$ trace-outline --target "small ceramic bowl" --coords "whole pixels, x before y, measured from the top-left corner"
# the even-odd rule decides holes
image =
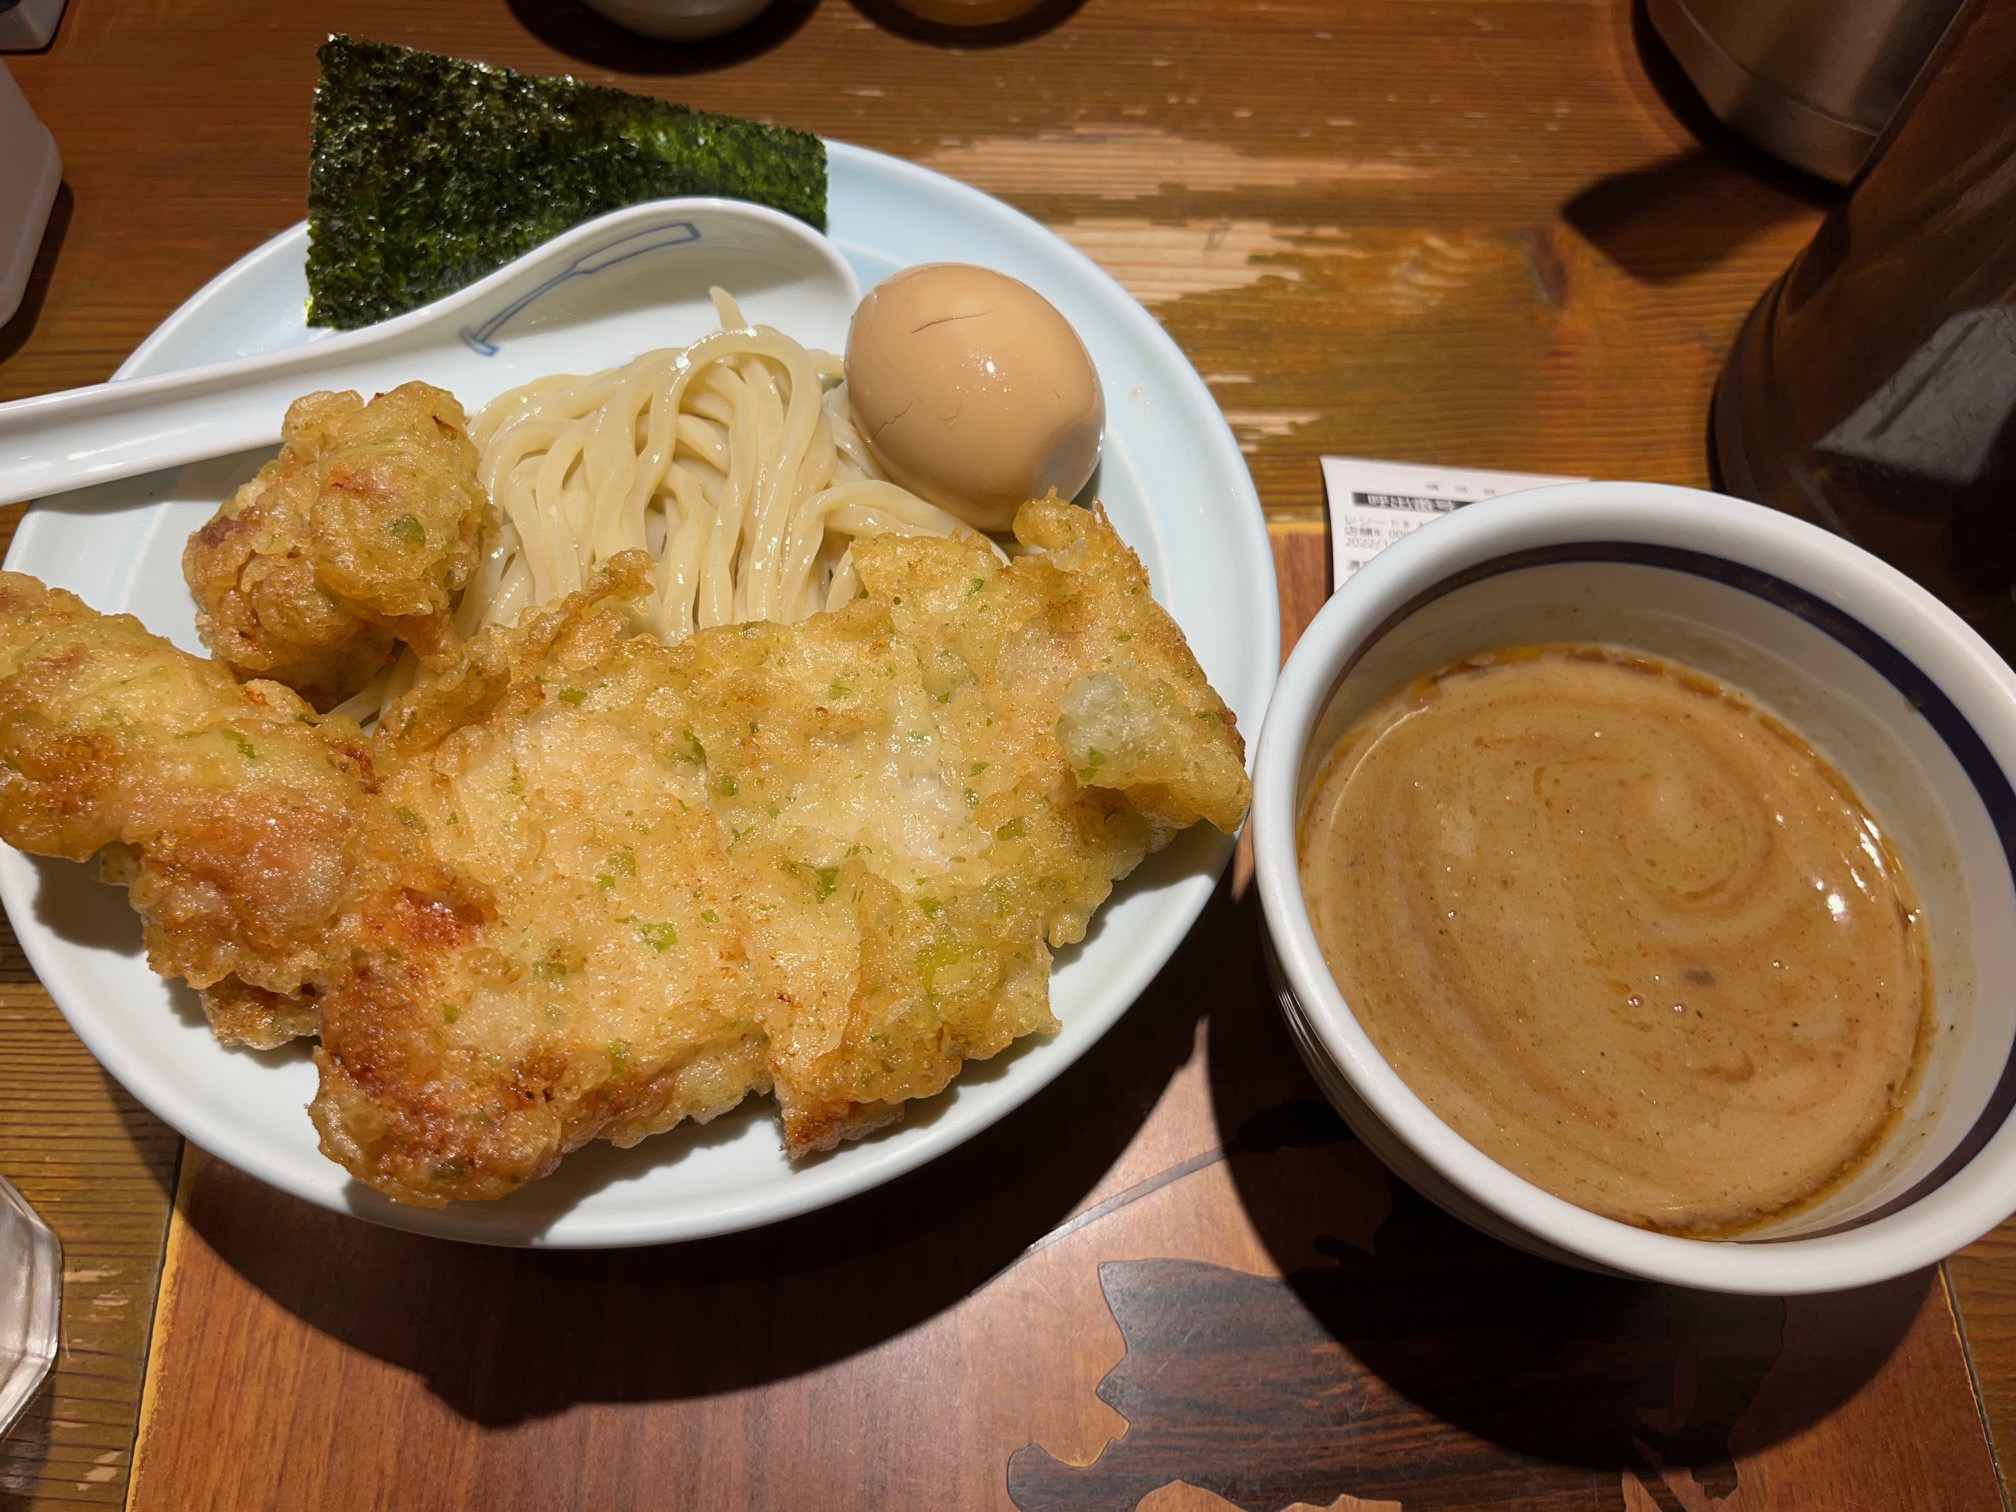
[[[769,6],[772,0],[585,0],[589,7],[627,30],[660,40],[699,40],[720,35],[744,25]]]
[[[1698,491],[1627,482],[1543,488],[1467,507],[1381,552],[1316,616],[1282,673],[1259,741],[1252,826],[1257,874],[1281,1002],[1307,1061],[1352,1128],[1400,1175],[1456,1215],[1508,1243],[1573,1264],[1707,1289],[1772,1294],[1835,1290],[1877,1282],[1938,1261],[2016,1211],[2016,860],[2016,673],[1956,615],[1910,579],[1843,539],[1769,509]],[[1492,647],[1587,639],[1643,649],[1706,670],[1775,710],[1848,776],[1896,847],[1921,896],[1937,992],[1938,1031],[1916,1098],[1874,1157],[1824,1202],[1729,1241],[1658,1235],[1592,1214],[1525,1182],[1462,1139],[1405,1086],[1360,1027],[1320,954],[1298,880],[1297,819],[1310,784],[1342,731],[1374,700],[1422,671]]]

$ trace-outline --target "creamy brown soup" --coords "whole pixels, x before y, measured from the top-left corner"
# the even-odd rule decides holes
[[[1698,1235],[1729,1235],[1817,1200],[1872,1154],[1911,1092],[1931,1022],[1931,979],[1913,892],[1885,838],[1847,781],[1795,733],[1742,695],[1690,669],[1633,651],[1577,644],[1520,648],[1462,660],[1419,678],[1372,707],[1347,732],[1315,781],[1300,824],[1301,878],[1320,945],[1354,1015],[1407,1085],[1469,1142],[1526,1179],[1584,1208],[1646,1228]]]

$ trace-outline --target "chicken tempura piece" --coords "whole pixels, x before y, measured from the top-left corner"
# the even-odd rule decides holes
[[[74,597],[18,574],[0,573],[0,833],[22,849],[81,861],[104,850],[103,875],[124,884],[143,921],[150,966],[230,1001],[217,1030],[222,1038],[266,1047],[314,1027],[312,1006],[286,999],[322,974],[341,938],[343,913],[359,898],[357,858],[368,841],[368,799],[374,780],[367,741],[348,720],[319,721],[297,695],[270,681],[239,685],[222,666],[185,654],[126,616],[103,616]]]
[[[95,630],[186,695],[128,710],[123,682],[25,682],[0,662],[0,834],[38,849],[121,840],[158,872],[163,834],[126,815],[341,813],[303,836],[315,876],[341,879],[292,912],[202,933],[247,932],[229,961],[204,958],[219,1026],[318,1015],[320,1088],[311,1109],[325,1152],[378,1191],[411,1204],[500,1196],[548,1172],[567,1152],[598,1136],[626,1144],[774,1088],[794,1157],[867,1133],[948,1084],[963,1063],[1055,1026],[1047,998],[1052,949],[1080,939],[1093,912],[1148,851],[1200,816],[1232,828],[1248,801],[1240,738],[1134,559],[1102,519],[1054,501],[1026,506],[1018,526],[1038,553],[1003,567],[982,543],[934,539],[858,541],[862,597],[800,624],[719,626],[670,646],[649,632],[650,562],[641,552],[617,557],[589,590],[514,627],[485,629],[454,665],[390,707],[357,764],[313,785],[339,720],[248,730],[233,699],[276,699],[113,619]],[[76,789],[14,803],[11,776],[41,759],[19,733],[46,722],[85,723],[103,705],[126,719],[115,759],[82,766]],[[40,644],[84,612],[72,599],[0,593],[0,646]],[[252,748],[237,797],[226,772],[143,756],[241,735]],[[218,866],[214,886],[232,908],[267,882]]]
[[[414,381],[364,403],[355,393],[321,392],[294,401],[284,418],[282,452],[188,540],[183,572],[199,604],[198,631],[207,647],[242,677],[266,677],[291,686],[319,709],[327,709],[363,688],[391,661],[403,640],[430,666],[452,661],[455,643],[449,611],[474,570],[488,507],[463,411],[451,393]]]

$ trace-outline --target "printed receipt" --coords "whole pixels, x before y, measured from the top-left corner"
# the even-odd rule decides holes
[[[1334,585],[1339,588],[1375,554],[1411,532],[1468,503],[1547,484],[1587,480],[1577,477],[1436,467],[1339,456],[1323,456],[1322,463],[1329,508]]]

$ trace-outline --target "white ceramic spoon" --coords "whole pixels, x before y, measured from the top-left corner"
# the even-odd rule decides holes
[[[34,498],[278,442],[286,404],[315,388],[382,392],[414,376],[414,354],[425,352],[428,379],[453,391],[470,412],[508,388],[562,368],[539,362],[545,332],[578,353],[582,335],[607,336],[608,366],[655,347],[685,344],[717,326],[708,287],[718,284],[739,298],[750,319],[777,326],[805,344],[840,350],[860,288],[846,260],[827,238],[780,212],[740,201],[690,197],[632,206],[573,228],[459,292],[361,331],[323,336],[307,345],[152,377],[120,381],[0,404],[0,503]]]

